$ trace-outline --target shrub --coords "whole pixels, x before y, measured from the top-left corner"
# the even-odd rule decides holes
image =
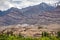
[[[50,39],[53,40],[60,40],[55,36],[51,36]]]
[[[40,40],[50,40],[50,38],[48,37],[44,37],[40,38]]]

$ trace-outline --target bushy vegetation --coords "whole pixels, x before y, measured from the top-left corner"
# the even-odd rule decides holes
[[[6,34],[0,34],[0,40],[60,40],[60,36],[48,36],[48,33],[44,32],[42,33],[42,37],[24,37],[21,35],[16,35],[8,34],[10,35]],[[60,35],[60,32],[56,33],[59,35]]]

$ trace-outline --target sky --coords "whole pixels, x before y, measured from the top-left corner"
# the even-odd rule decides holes
[[[0,0],[0,10],[3,10],[1,11],[6,10],[12,7],[20,8],[19,9],[31,6],[37,5],[43,2],[53,4],[59,1],[60,0]]]

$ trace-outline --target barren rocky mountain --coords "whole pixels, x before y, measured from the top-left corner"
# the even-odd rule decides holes
[[[10,25],[21,24],[45,24],[56,23],[60,24],[60,6],[54,7],[45,3],[41,3],[41,4],[33,6],[32,6],[25,8],[22,9],[14,8],[13,7],[5,11],[0,11],[0,26],[6,25]]]

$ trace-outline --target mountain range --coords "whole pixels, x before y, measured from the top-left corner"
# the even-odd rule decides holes
[[[44,24],[56,23],[60,24],[60,6],[55,7],[45,3],[40,3],[39,5],[31,6],[21,9],[15,8],[13,7],[5,11],[0,11],[0,25],[3,26],[1,25],[5,26],[3,25],[9,25],[22,24],[42,24],[46,25]]]

